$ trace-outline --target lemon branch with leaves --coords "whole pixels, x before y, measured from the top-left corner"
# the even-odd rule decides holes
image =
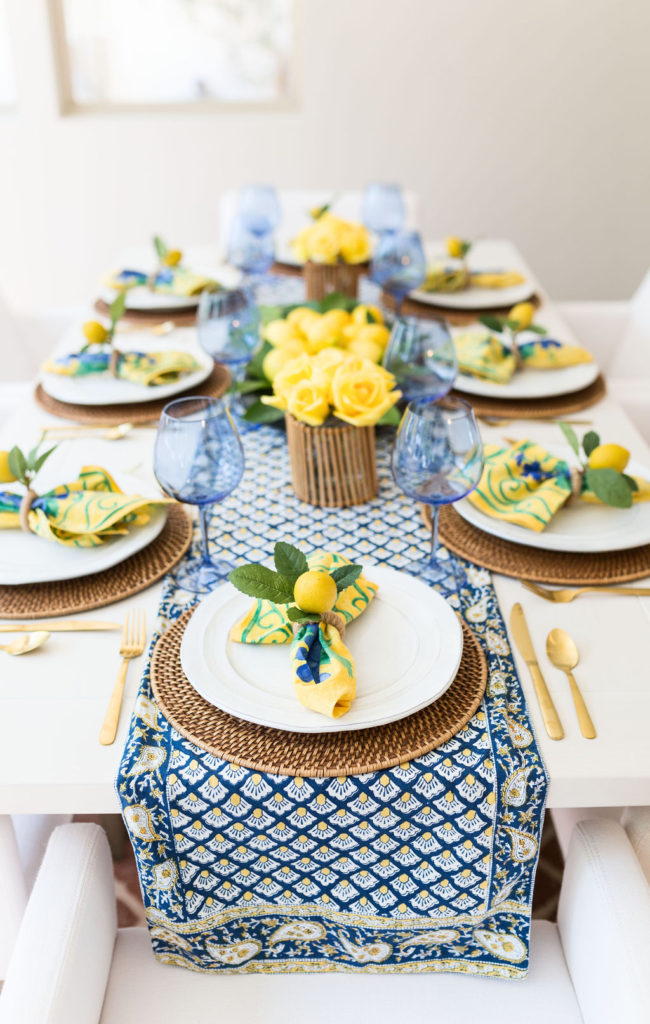
[[[628,508],[632,506],[634,493],[639,490],[637,480],[624,472],[629,460],[630,454],[628,450],[617,444],[601,444],[599,435],[594,431],[587,432],[580,443],[574,430],[568,423],[560,422],[559,426],[580,463],[579,468],[572,468],[572,494],[579,496],[585,482],[587,487],[602,503],[619,508]]]
[[[155,269],[149,277],[147,283],[149,289],[153,291],[159,274],[179,266],[182,259],[182,251],[178,249],[169,249],[161,237],[156,235],[153,239],[154,248],[157,256],[158,263]]]
[[[511,349],[519,366],[521,361],[516,335],[525,330],[544,336],[548,333],[547,328],[533,322],[535,311],[534,305],[529,302],[523,302],[516,305],[511,309],[506,317],[489,314],[485,314],[478,317],[479,322],[493,332],[509,336]]]
[[[112,347],[117,326],[126,309],[126,291],[121,291],[109,306],[109,326],[107,327],[99,321],[91,320],[84,323],[82,329],[87,341],[80,351],[83,352],[92,346],[110,346],[112,349],[109,367],[114,376],[117,374],[117,367],[118,355],[117,350]]]

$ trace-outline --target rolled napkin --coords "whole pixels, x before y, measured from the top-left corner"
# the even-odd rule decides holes
[[[294,638],[293,625],[287,615],[287,606],[275,604],[269,600],[255,599],[251,607],[242,620],[231,628],[230,639],[236,642],[259,644],[287,644]],[[358,617],[366,608],[377,592],[377,585],[369,581],[361,574],[354,584],[339,593],[332,610],[343,618],[346,623]],[[350,560],[341,555],[320,550],[308,556],[309,569],[329,571],[338,567],[350,564]]]
[[[538,532],[542,531],[572,495],[572,474],[568,463],[552,455],[540,445],[525,440],[506,448],[493,445],[484,445],[485,465],[479,486],[466,498],[472,505],[487,515]],[[638,490],[631,495],[634,502],[650,500],[650,482],[634,477]],[[583,481],[580,499],[592,503],[601,503]]]
[[[579,346],[565,344],[550,338],[537,338],[517,344],[517,355],[494,334],[481,329],[455,333],[454,338],[460,372],[502,384],[508,383],[518,367],[534,369],[557,369],[594,361],[590,353]]]
[[[426,292],[433,292],[437,291],[449,293],[459,291],[469,287],[473,287],[495,289],[511,287],[525,282],[525,278],[520,273],[513,271],[490,272],[468,271],[464,266],[456,267],[437,265],[429,269],[425,280],[420,289]]]
[[[176,351],[165,351],[143,352],[133,351],[125,352],[117,351],[117,377],[143,386],[159,386],[174,382],[182,376],[200,369],[201,365],[191,353]],[[43,372],[75,377],[108,372],[110,368],[111,350],[104,348],[95,348],[77,353],[50,359],[43,367]]]
[[[332,718],[338,718],[348,712],[356,695],[356,678],[354,662],[351,653],[342,641],[339,630],[329,622],[303,624],[295,635],[291,649],[294,689],[301,704],[309,709]]]
[[[154,499],[124,494],[107,471],[100,467],[85,466],[75,481],[57,487],[34,499],[27,514],[27,523],[31,532],[45,539],[68,546],[81,547],[97,547],[113,536],[126,534],[130,526],[146,524],[153,508],[169,503],[168,499]],[[20,509],[23,496],[19,493],[0,491],[0,529],[15,529],[21,526]]]
[[[150,275],[137,270],[127,269],[118,271],[108,276],[105,281],[106,286],[116,291],[120,291],[134,287],[152,284],[154,292],[182,297],[191,297],[196,295],[207,288],[216,286],[217,282],[207,276],[191,272],[184,267],[164,267],[158,271],[154,279],[150,283]]]

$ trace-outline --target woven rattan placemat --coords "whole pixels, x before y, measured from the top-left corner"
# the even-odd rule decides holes
[[[153,327],[171,320],[177,327],[194,326],[197,318],[197,309],[196,304],[164,310],[150,310],[126,309],[121,319],[125,322]],[[105,317],[110,317],[109,305],[101,298],[96,300],[94,307],[99,314]]]
[[[146,402],[98,405],[91,406],[62,402],[52,397],[45,391],[40,383],[36,386],[34,397],[38,404],[48,412],[54,415],[81,423],[106,426],[118,425],[126,422],[140,425],[157,422],[164,407],[171,401],[191,396],[201,396],[215,398],[221,397],[228,388],[230,381],[230,374],[223,365],[215,363],[210,376],[195,387],[175,394],[164,399],[156,399]]]
[[[210,753],[246,767],[275,774],[320,777],[365,773],[385,769],[425,754],[451,738],[472,716],[480,704],[487,681],[486,661],[478,640],[463,622],[463,655],[457,676],[447,691],[435,702],[417,713],[393,723],[369,729],[334,733],[294,733],[267,728],[230,716],[205,700],[195,691],[180,666],[180,650],[183,634],[191,614],[191,610],[182,615],[156,643],[151,662],[151,678],[154,695],[165,715],[178,732]],[[287,674],[290,670],[289,652],[287,648]]]
[[[589,407],[602,399],[606,393],[605,379],[600,374],[593,383],[587,387],[571,393],[536,399],[498,399],[479,396],[454,389],[453,394],[469,402],[477,415],[507,419],[548,419],[573,413]]]
[[[422,318],[443,319],[453,326],[465,326],[475,323],[480,315],[506,315],[512,307],[508,305],[504,307],[466,310],[450,308],[426,303],[407,297],[403,302],[401,314]],[[394,310],[395,304],[394,297],[382,290],[381,302],[387,309]],[[538,296],[534,295],[527,300],[536,308],[541,304]]]
[[[639,579],[650,575],[650,545],[620,551],[583,553],[549,551],[506,541],[491,535],[471,525],[451,506],[443,506],[440,511],[439,538],[446,548],[469,561],[504,575],[542,583],[574,585],[609,585]],[[430,509],[426,506],[423,510],[426,523],[430,525]]]
[[[8,619],[34,619],[81,612],[105,606],[137,594],[164,576],[179,560],[188,549],[192,536],[193,520],[181,505],[172,504],[168,508],[166,524],[156,539],[124,561],[103,572],[72,579],[53,582],[11,586],[0,585],[0,617]],[[47,541],[42,541],[46,558]]]

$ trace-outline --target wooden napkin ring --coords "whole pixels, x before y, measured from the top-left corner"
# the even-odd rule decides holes
[[[109,371],[113,377],[117,377],[118,366],[119,358],[119,354],[117,349],[112,345],[109,363]]]
[[[38,495],[33,489],[28,488],[21,500],[19,511],[20,528],[26,532],[31,532],[29,524],[29,512],[33,503],[38,496]]]
[[[337,629],[342,640],[344,638],[346,625],[345,621],[342,616],[332,611],[327,611],[320,614],[320,621],[333,626]],[[295,635],[302,627],[305,624],[296,622],[293,625],[293,631]]]
[[[571,485],[571,494],[569,500],[570,501],[576,498],[579,498],[582,492],[583,486],[584,471],[575,467],[571,467],[570,471]]]

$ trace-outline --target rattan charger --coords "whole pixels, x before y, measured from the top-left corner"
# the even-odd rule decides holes
[[[640,579],[650,575],[650,544],[625,550],[607,552],[579,553],[545,550],[504,540],[482,531],[468,522],[451,506],[443,506],[440,511],[439,528],[439,541],[452,552],[469,561],[495,572],[516,578],[542,583],[574,586],[589,585],[610,585]],[[426,523],[430,526],[430,507],[424,506],[423,513]]]
[[[457,388],[453,390],[452,394],[465,400],[470,403],[476,415],[484,417],[491,417],[507,419],[518,419],[543,420],[568,415],[586,408],[598,402],[606,396],[606,386],[603,376],[599,374],[597,378],[588,386],[573,392],[536,399],[511,399],[486,397],[464,392]]]
[[[196,396],[219,398],[226,392],[230,382],[230,372],[221,364],[215,363],[209,376],[198,385],[165,398],[145,402],[98,405],[85,405],[62,402],[49,395],[39,382],[33,395],[40,406],[48,412],[59,417],[91,425],[116,426],[126,422],[138,425],[148,424],[157,422],[164,407],[171,401],[187,397]]]
[[[146,310],[126,308],[121,319],[134,325],[138,324],[144,328],[157,326],[165,322],[172,321],[176,327],[195,326],[197,317],[197,307],[195,303],[184,306],[158,310]],[[110,317],[110,309],[108,303],[99,297],[94,304],[95,311],[105,317]]]
[[[168,507],[166,523],[161,532],[151,543],[122,562],[102,572],[71,579],[51,582],[0,587],[0,617],[8,619],[35,619],[82,612],[105,606],[135,595],[159,580],[177,563],[187,550],[192,538],[193,520],[181,505],[173,504]],[[42,540],[45,558],[48,542]]]
[[[412,316],[428,319],[443,319],[453,326],[465,326],[475,323],[481,315],[489,315],[506,316],[510,310],[511,306],[471,309],[456,309],[424,302],[408,297],[403,300],[401,312],[403,316]],[[391,310],[395,310],[395,299],[389,292],[382,291],[381,301],[384,307]],[[527,299],[536,309],[540,306],[540,299],[536,294]]]
[[[175,729],[188,740],[220,758],[252,769],[280,775],[298,775],[304,777],[332,777],[347,774],[362,774],[389,768],[425,754],[452,738],[470,719],[480,705],[487,683],[487,665],[481,646],[469,627],[463,622],[463,653],[458,673],[448,690],[434,703],[414,714],[395,722],[370,729],[331,733],[295,733],[268,728],[233,717],[208,702],[196,692],[182,670],[180,656],[182,636],[192,614],[192,609],[182,615],[159,639],[154,649],[151,662],[151,679],[154,696],[164,714]]]

